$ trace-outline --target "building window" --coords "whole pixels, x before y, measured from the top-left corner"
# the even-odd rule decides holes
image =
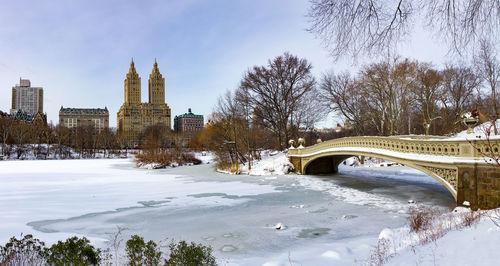
[[[64,121],[64,123],[65,127],[70,128],[78,127],[77,126],[77,118],[66,118]]]
[[[94,127],[94,128],[99,130],[99,132],[102,128],[103,130],[104,125],[103,121],[100,119],[92,119]]]

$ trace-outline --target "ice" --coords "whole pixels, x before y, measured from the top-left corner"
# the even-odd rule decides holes
[[[295,175],[274,175],[270,176],[228,175],[216,173],[213,168],[214,164],[207,164],[158,170],[136,169],[133,161],[125,159],[96,160],[0,161],[0,212],[2,216],[2,225],[0,229],[0,243],[5,243],[12,236],[30,233],[49,244],[74,235],[87,237],[99,247],[106,247],[109,234],[115,232],[117,227],[125,228],[123,239],[137,233],[147,240],[159,241],[164,239],[187,240],[212,246],[216,257],[224,260],[226,265],[261,265],[265,263],[316,265],[341,265],[352,264],[354,259],[366,259],[382,228],[396,228],[406,224],[406,212],[408,198],[418,199],[419,203],[440,206],[445,209],[454,201],[441,184],[424,181],[421,175],[413,176],[411,172],[402,173],[409,180],[397,180],[397,175],[386,170],[367,178],[361,169],[356,177],[356,170],[345,171],[342,175],[317,176]],[[280,222],[287,230],[277,230],[273,227]]]

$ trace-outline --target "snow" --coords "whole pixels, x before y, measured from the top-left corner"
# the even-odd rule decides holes
[[[416,236],[410,234],[408,226],[393,229],[385,228],[380,232],[378,238],[387,240],[391,249],[396,250],[388,261],[388,265],[498,265],[497,253],[500,241],[500,209],[492,210],[486,212],[485,217],[498,217],[496,218],[482,218],[477,226],[456,229],[452,229],[442,237],[437,239],[434,243],[423,245],[415,242]],[[438,180],[422,178],[426,175],[416,170],[394,164],[390,162],[368,158],[364,165],[357,164],[354,158],[348,158],[345,165],[341,165],[339,172],[343,173],[372,176],[382,175],[391,178],[413,182],[418,181],[433,184],[438,184]],[[397,203],[370,193],[364,193],[304,175],[300,182],[301,186],[326,192],[341,198],[345,202],[363,205],[369,204],[393,210],[399,207]],[[458,207],[452,212],[452,217],[450,223],[457,224],[463,219],[463,215],[471,212],[466,208]],[[322,252],[321,257],[340,261],[341,256],[338,252],[331,250]],[[278,164],[272,164],[261,160],[260,165],[266,165],[267,173],[275,172],[270,168],[274,165],[279,169],[286,163],[282,161]],[[408,203],[415,204],[415,200],[409,198]],[[463,206],[470,206],[470,202],[464,201]],[[457,249],[467,251],[457,253]],[[270,261],[269,265],[279,265]],[[447,217],[451,213],[446,213],[442,216]],[[314,254],[318,251],[310,251]],[[496,225],[493,221],[497,221]]]
[[[36,160],[40,159],[44,160],[46,159],[50,160],[57,159],[81,159],[81,154],[74,149],[66,146],[59,147],[59,145],[55,144],[26,144],[22,146],[14,145],[10,145],[10,155],[2,155],[4,154],[2,145],[0,145],[0,160]],[[113,154],[109,149],[106,153],[104,150],[98,149],[93,156],[93,159],[99,159],[104,158],[108,159],[129,158],[133,158],[135,150],[113,150]],[[23,152],[19,159],[17,157],[17,149],[22,147]],[[47,148],[50,148],[50,156],[45,157],[43,153],[47,153]],[[39,150],[39,154],[36,156],[37,150]],[[63,154],[59,154],[60,149]]]
[[[0,212],[2,214],[2,225],[0,229],[0,243],[6,242],[11,236],[30,233],[42,238],[46,241],[53,242],[75,234],[54,233],[48,234],[35,231],[32,227],[27,225],[30,221],[39,221],[57,218],[65,219],[88,213],[112,211],[122,208],[141,207],[152,201],[156,207],[165,204],[165,195],[169,196],[168,202],[169,206],[221,206],[242,203],[245,199],[236,200],[220,197],[213,197],[193,198],[188,195],[202,193],[225,193],[241,197],[276,191],[271,186],[246,184],[241,182],[222,183],[206,182],[191,182],[187,180],[180,179],[178,175],[163,174],[153,171],[134,168],[134,162],[129,159],[118,159],[110,160],[91,159],[83,160],[5,161],[0,162]]]
[[[277,223],[275,226],[275,229],[278,230],[282,230],[286,227],[281,223]]]
[[[396,252],[386,265],[493,265],[498,265],[498,252],[500,240],[500,215],[500,209],[486,211],[477,225],[467,226],[447,232],[444,236],[427,244],[421,245],[415,243],[415,234],[408,233],[408,227],[398,228],[398,235],[391,238],[389,242],[396,246]],[[451,222],[455,224],[460,222],[463,217],[461,214],[469,212],[466,208],[461,208],[456,212],[452,212]]]
[[[152,170],[158,169],[173,168],[181,166],[192,166],[195,164],[191,163],[180,164],[176,162],[174,162],[168,165],[165,165],[161,163],[145,163],[140,162],[136,163],[137,168]],[[201,161],[201,164],[208,164],[213,163],[215,159],[215,155],[211,152],[203,151],[201,152],[196,152],[195,151],[194,156]]]
[[[214,172],[211,154],[196,155],[200,158],[206,157],[203,165],[157,170],[137,169],[131,159],[92,160],[0,161],[0,212],[2,216],[0,231],[0,244],[4,244],[12,236],[30,233],[49,244],[74,235],[85,236],[98,246],[105,247],[107,236],[117,225],[128,228],[129,234],[136,233],[148,239],[159,240],[167,237],[198,242],[213,246],[216,257],[226,265],[345,265],[360,264],[368,259],[380,239],[388,239],[391,244],[397,243],[394,256],[388,261],[388,265],[498,265],[497,249],[500,242],[500,229],[486,216],[475,226],[450,231],[434,242],[424,245],[415,245],[415,236],[410,234],[406,219],[409,199],[428,206],[436,206],[445,211],[453,198],[438,181],[420,172],[400,165],[384,166],[391,163],[374,160],[355,166],[353,158],[339,167],[340,175],[327,176],[284,175],[290,165],[284,153],[268,152],[252,168],[251,175],[223,175]],[[467,208],[455,208],[453,221],[458,221],[469,212]]]
[[[215,160],[215,154],[211,152],[203,151],[201,152],[195,152],[195,154],[194,154],[196,158],[202,161],[202,164],[209,164],[214,162]]]
[[[300,157],[307,157],[317,155],[322,153],[335,152],[352,152],[353,154],[360,153],[370,153],[374,155],[381,155],[408,160],[428,162],[430,161],[433,162],[438,161],[444,163],[473,163],[486,164],[483,158],[479,158],[459,157],[455,156],[433,155],[426,154],[408,153],[399,152],[383,149],[360,147],[343,147],[339,148],[333,148],[323,149],[323,150],[305,154],[295,155],[293,156]]]
[[[496,135],[494,134],[493,123],[494,122],[490,121],[481,124],[473,128],[473,133],[468,134],[466,130],[460,132],[453,136],[448,139],[451,140],[465,140],[482,139],[486,139],[489,131],[489,138],[492,139],[500,139],[500,135]],[[496,120],[496,126],[500,131],[500,120]]]
[[[251,167],[250,172],[248,169],[248,163],[240,166],[241,171],[239,172],[243,174],[248,174],[254,176],[279,175],[284,175],[288,173],[293,170],[293,165],[289,161],[287,157],[285,152],[271,151],[264,151],[261,156],[261,160],[254,160]]]
[[[329,250],[327,251],[326,251],[322,254],[320,255],[323,257],[329,258],[331,259],[338,260],[340,259],[340,255],[339,253],[334,251]]]
[[[379,239],[386,239],[390,240],[393,239],[394,235],[394,232],[390,229],[386,228],[382,230],[379,235]]]

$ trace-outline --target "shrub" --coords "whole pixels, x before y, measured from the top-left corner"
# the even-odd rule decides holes
[[[156,243],[150,240],[146,244],[143,238],[137,235],[133,235],[126,243],[126,250],[128,262],[127,264],[135,266],[138,265],[149,265],[147,266],[159,265],[162,253],[159,249]]]
[[[29,234],[24,236],[23,238],[19,240],[14,237],[12,237],[8,243],[3,247],[0,246],[0,265],[4,266],[25,265],[43,265],[45,262],[44,243]]]
[[[171,266],[183,265],[190,266],[206,265],[210,266],[213,265],[217,265],[215,258],[212,254],[212,248],[199,244],[192,242],[189,245],[186,241],[181,241],[177,243],[172,242],[169,246],[171,252],[168,260],[166,260],[165,264]]]
[[[91,245],[89,240],[85,237],[79,238],[75,236],[75,237],[68,238],[65,242],[59,241],[46,250],[47,263],[51,265],[98,265],[101,260],[101,253],[100,249],[96,249]]]
[[[371,265],[380,266],[385,264],[390,258],[394,256],[395,255],[390,252],[390,243],[388,239],[384,238],[380,238],[377,243],[377,246],[371,251],[370,258],[368,264]]]
[[[163,168],[171,165],[175,163],[180,165],[190,163],[196,164],[201,164],[201,160],[197,159],[192,153],[183,151],[178,151],[171,149],[158,149],[153,152],[149,150],[144,150],[140,153],[136,154],[136,161],[138,166],[155,163],[154,164],[159,164],[158,168]]]
[[[184,152],[179,156],[181,157],[180,160],[182,163],[193,163],[194,165],[198,165],[202,163],[202,161],[195,157],[193,153]]]
[[[440,213],[438,209],[430,207],[419,206],[417,207],[409,207],[409,215],[408,220],[410,224],[410,232],[414,232],[418,233],[418,232],[427,230],[431,227],[434,220]]]
[[[462,214],[462,225],[466,227],[470,227],[473,225],[477,224],[480,220],[483,214],[483,212],[479,210],[478,211],[474,211],[471,210],[464,212]]]

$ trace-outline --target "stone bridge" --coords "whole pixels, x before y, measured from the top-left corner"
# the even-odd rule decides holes
[[[457,205],[462,205],[464,201],[468,201],[473,209],[488,209],[500,207],[500,166],[487,157],[498,156],[500,147],[500,139],[490,140],[475,139],[470,141],[450,139],[445,137],[434,137],[430,138],[419,136],[395,136],[393,137],[349,137],[331,140],[306,147],[290,148],[287,155],[298,173],[305,174],[316,174],[337,173],[339,163],[352,156],[359,156],[374,157],[393,161],[421,171],[436,179],[446,187],[455,198]]]

